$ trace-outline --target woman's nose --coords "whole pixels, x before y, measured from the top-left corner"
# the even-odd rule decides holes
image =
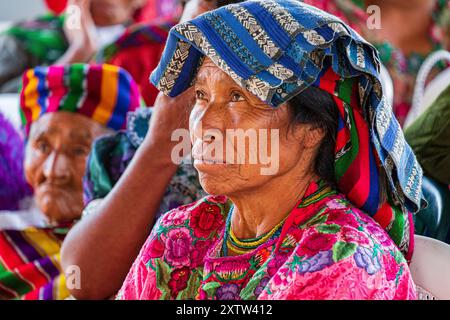
[[[198,113],[196,118],[194,122],[195,130],[201,129],[201,135],[202,139],[206,142],[212,142],[216,137],[216,132],[224,130],[225,118],[224,109],[219,103],[215,102],[211,102]]]
[[[46,179],[50,182],[57,184],[64,184],[70,181],[70,172],[69,161],[65,155],[58,152],[52,152],[45,161],[43,165],[43,173]]]

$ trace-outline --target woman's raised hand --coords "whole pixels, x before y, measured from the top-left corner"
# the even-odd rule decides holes
[[[66,17],[64,25],[64,31],[69,43],[69,48],[64,56],[60,59],[59,63],[66,63],[87,62],[93,57],[96,52],[97,48],[95,41],[96,34],[95,25],[90,10],[91,0],[69,0],[66,12]]]

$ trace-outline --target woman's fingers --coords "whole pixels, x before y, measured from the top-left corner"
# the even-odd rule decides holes
[[[95,25],[91,16],[90,7],[91,0],[70,0],[66,12],[66,17],[64,27],[64,31],[65,33],[71,48],[75,52],[80,52],[76,55],[83,61],[73,61],[76,62],[87,62],[94,54],[96,50],[95,37]]]

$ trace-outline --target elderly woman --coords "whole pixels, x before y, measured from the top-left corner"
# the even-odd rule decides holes
[[[412,225],[409,211],[418,209],[421,201],[421,169],[403,138],[398,124],[384,100],[379,80],[379,60],[375,49],[335,17],[296,1],[249,1],[215,10],[172,29],[161,63],[151,76],[152,83],[171,97],[180,94],[193,84],[197,100],[190,116],[190,131],[196,167],[203,187],[210,195],[197,202],[168,212],[158,221],[130,271],[118,295],[118,299],[415,299],[415,288],[406,262],[412,251]],[[222,148],[227,152],[210,152],[213,145],[230,145],[226,131],[232,129],[276,129],[279,133],[277,143],[270,141],[278,135],[270,136],[267,142],[273,154],[276,145],[279,151],[278,170],[267,175],[261,173],[268,163],[261,160],[263,148]],[[254,165],[248,161],[251,152],[257,152],[259,161]],[[228,161],[234,158],[247,159],[238,163]]]
[[[26,180],[34,190],[34,205],[28,210],[6,212],[0,213],[0,298],[5,299],[15,298],[28,299],[64,299],[69,295],[60,264],[60,248],[66,234],[75,221],[80,218],[83,208],[83,197],[82,178],[85,171],[87,156],[95,139],[125,127],[127,112],[135,110],[139,105],[139,97],[137,85],[126,71],[115,66],[75,64],[63,66],[39,67],[27,71],[23,77],[23,88],[21,94],[20,107],[26,139],[24,170]]]

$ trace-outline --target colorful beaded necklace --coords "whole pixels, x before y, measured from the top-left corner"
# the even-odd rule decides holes
[[[234,210],[234,206],[230,208],[230,211],[226,223],[224,238],[222,249],[223,256],[228,256],[228,252],[232,252],[240,255],[245,254],[254,250],[262,244],[268,241],[274,237],[279,236],[283,225],[286,220],[287,216],[270,230],[259,236],[255,238],[240,239],[236,236],[232,230],[231,225],[231,218],[233,214]]]

